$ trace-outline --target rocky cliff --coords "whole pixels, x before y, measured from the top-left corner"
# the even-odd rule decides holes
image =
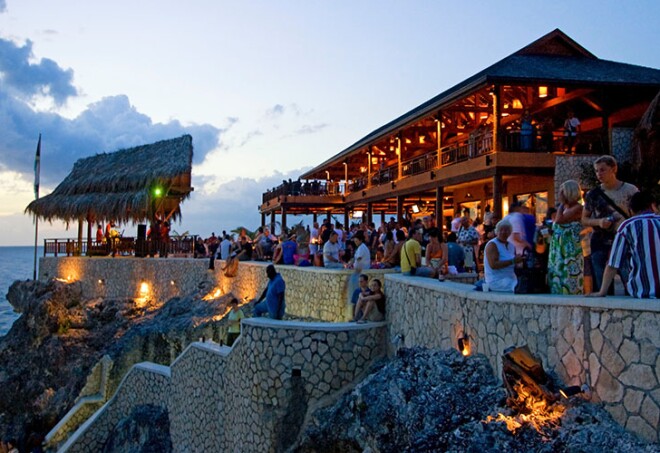
[[[112,395],[124,374],[135,363],[146,361],[169,365],[189,343],[203,337],[220,341],[225,337],[226,322],[222,319],[227,309],[228,295],[209,302],[200,298],[211,289],[203,284],[194,294],[175,298],[162,305],[157,305],[148,301],[138,304],[133,300],[82,299],[79,284],[53,280],[47,283],[30,281],[13,283],[7,296],[8,300],[21,315],[6,336],[0,338],[0,439],[15,439],[23,452],[39,446],[48,432],[71,408],[85,386],[92,370],[102,357],[109,356],[113,363],[108,382],[108,396]]]

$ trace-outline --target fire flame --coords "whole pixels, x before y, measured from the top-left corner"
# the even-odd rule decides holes
[[[512,416],[507,416],[499,412],[496,417],[488,416],[485,421],[486,423],[497,422],[504,422],[510,432],[514,433],[526,424],[532,426],[539,434],[544,435],[545,430],[554,428],[558,423],[565,410],[564,406],[560,404],[549,405],[545,399],[537,397],[529,392],[524,385],[519,383],[514,386],[517,395],[517,399],[512,401],[512,405],[521,409],[519,414]]]
[[[202,298],[202,300],[209,301],[209,300],[213,300],[219,298],[222,294],[222,292],[220,288],[216,288],[215,290],[209,293]]]

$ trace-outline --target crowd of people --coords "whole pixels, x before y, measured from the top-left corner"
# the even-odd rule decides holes
[[[657,298],[660,294],[660,217],[655,200],[646,192],[639,192],[636,187],[617,178],[617,162],[612,156],[602,156],[595,161],[594,168],[599,185],[585,194],[575,180],[567,180],[559,187],[556,206],[549,209],[545,220],[539,226],[525,205],[513,201],[505,218],[497,220],[488,205],[482,218],[472,219],[466,209],[442,227],[431,214],[414,220],[408,215],[398,222],[394,217],[378,228],[372,223],[356,223],[348,226],[328,220],[305,227],[300,224],[276,237],[268,227],[260,227],[254,236],[241,229],[237,236],[223,232],[220,238],[213,234],[205,240],[199,239],[195,247],[195,256],[234,261],[256,260],[295,266],[318,266],[330,269],[353,269],[358,274],[367,269],[392,269],[408,276],[445,279],[453,274],[483,272],[483,278],[478,286],[481,290],[523,293],[549,292],[553,294],[602,296],[613,293],[612,282],[618,272],[627,294],[642,298]],[[384,298],[381,282],[361,275],[359,287],[353,297],[355,321],[378,320],[384,315]],[[261,306],[259,314],[273,311],[271,315],[281,317],[279,307],[273,308],[272,302]]]

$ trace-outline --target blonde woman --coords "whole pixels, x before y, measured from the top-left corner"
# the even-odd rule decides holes
[[[579,202],[581,195],[579,184],[573,180],[568,180],[560,186],[558,197],[559,204],[554,222],[548,262],[548,281],[552,294],[578,295],[583,293],[584,279],[584,261],[582,251],[580,235],[582,228],[581,220],[583,207]]]

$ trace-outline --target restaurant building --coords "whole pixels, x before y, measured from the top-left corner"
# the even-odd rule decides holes
[[[287,215],[342,216],[346,225],[353,218],[380,223],[391,217],[399,219],[434,214],[443,221],[468,208],[472,218],[482,215],[487,204],[500,219],[513,201],[523,202],[540,218],[555,202],[555,170],[561,158],[563,165],[575,165],[586,156],[608,154],[625,157],[632,146],[635,127],[660,89],[660,70],[599,59],[560,30],[556,29],[514,53],[382,126],[300,176],[297,181],[289,181],[264,193],[260,209],[262,224],[273,223],[280,214],[282,226],[287,227]],[[570,113],[580,120],[580,130],[570,148],[565,139],[565,122]]]

